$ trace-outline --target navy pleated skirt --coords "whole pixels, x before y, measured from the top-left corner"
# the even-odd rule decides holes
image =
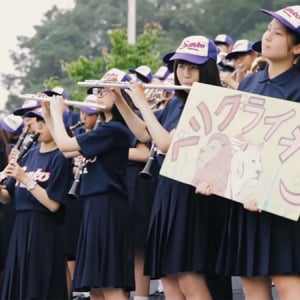
[[[64,240],[65,254],[67,261],[71,261],[75,260],[77,244],[80,230],[83,211],[83,200],[80,198],[76,199],[72,199],[68,198],[66,202],[65,215],[63,227]]]
[[[215,274],[216,260],[220,244],[220,240],[227,210],[229,204],[228,200],[215,196],[206,196],[195,194],[195,187],[160,176],[158,182],[151,216],[147,239],[146,257],[145,266],[145,274],[149,275],[154,279],[158,279],[165,276],[183,272],[195,272],[209,274]]]
[[[145,246],[147,233],[148,229],[150,216],[155,192],[156,180],[154,173],[152,178],[143,178],[140,174],[144,167],[144,164],[139,164],[135,163],[128,166],[127,171],[127,178],[128,198],[130,210],[130,218],[132,222],[132,236],[133,234],[135,252],[143,255],[145,250]]]
[[[27,299],[48,299],[57,300],[68,299],[66,284],[66,268],[60,231],[60,227],[53,213],[43,213],[35,211],[24,211],[17,212],[15,222],[11,236],[5,268],[1,292],[1,300],[14,299],[22,300]]]
[[[131,225],[129,215],[129,210],[127,198],[121,194],[114,192],[110,193],[92,196],[83,200],[84,208],[82,222],[77,246],[75,272],[73,282],[74,289],[78,291],[88,291],[92,288],[122,288],[127,291],[134,290],[134,270],[133,247],[133,240],[131,232]]]
[[[227,224],[224,228],[219,254],[217,267],[217,271],[224,274],[249,277],[254,276],[281,275],[286,274],[300,274],[300,221],[294,221],[265,212],[259,213],[245,210],[241,204],[236,202],[231,202],[230,212],[228,216]]]

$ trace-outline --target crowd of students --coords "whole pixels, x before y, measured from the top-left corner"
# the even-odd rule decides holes
[[[0,264],[2,273],[0,299],[70,299],[84,294],[94,300],[126,300],[131,296],[136,300],[149,300],[149,284],[152,279],[161,279],[165,300],[232,300],[231,276],[241,276],[245,300],[272,300],[272,282],[281,300],[298,300],[300,295],[300,221],[293,221],[257,209],[255,201],[242,204],[217,196],[204,178],[194,186],[160,175],[159,171],[171,142],[190,90],[169,88],[175,85],[189,86],[197,82],[300,102],[300,6],[296,5],[275,11],[261,10],[265,14],[272,17],[260,41],[254,43],[246,39],[234,41],[228,34],[221,34],[212,39],[202,35],[189,36],[183,39],[178,48],[164,57],[164,65],[154,73],[147,65],[123,71],[113,67],[99,80],[103,82],[127,82],[126,87],[89,87],[79,113],[64,104],[69,95],[60,87],[36,93],[41,97],[51,97],[51,102],[26,101],[22,107],[0,120],[1,162],[1,177],[0,202],[6,205],[1,208],[0,229],[1,233]],[[166,89],[146,89],[144,83],[167,83]],[[70,190],[75,178],[78,185],[70,197]],[[140,175],[144,170],[147,165],[147,178]],[[90,103],[99,105],[100,109],[87,105]],[[148,164],[151,158],[151,169]]]

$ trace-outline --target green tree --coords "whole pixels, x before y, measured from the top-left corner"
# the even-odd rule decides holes
[[[201,34],[212,38],[219,33],[228,33],[235,39],[246,38],[254,40],[260,39],[270,18],[259,12],[259,8],[276,9],[289,5],[294,5],[295,1],[287,0],[278,1],[270,0],[229,0],[225,1],[215,0],[137,0],[137,9],[136,27],[138,37],[136,46],[132,47],[126,43],[127,7],[127,1],[111,0],[75,0],[76,5],[72,11],[63,11],[54,6],[45,14],[41,25],[35,27],[37,33],[31,38],[22,36],[18,38],[19,50],[12,53],[11,57],[16,70],[16,74],[2,74],[2,84],[13,93],[25,91],[30,93],[34,93],[44,88],[43,84],[49,85],[54,84],[51,80],[57,80],[68,90],[74,89],[74,79],[66,71],[66,65],[77,61],[81,57],[93,63],[102,57],[101,72],[112,65],[124,70],[145,63],[155,69],[160,62],[155,61],[160,59],[168,52],[173,51],[185,36],[196,34]],[[7,105],[9,109],[20,104],[15,97],[11,96]],[[150,31],[155,29],[155,24],[159,24],[159,34],[145,31],[145,24],[149,24]]]

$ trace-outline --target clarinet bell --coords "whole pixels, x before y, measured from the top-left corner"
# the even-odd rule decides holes
[[[78,195],[77,192],[80,181],[81,180],[74,180],[74,181],[69,191],[68,190],[68,195],[69,195],[71,199],[75,200],[78,199]]]

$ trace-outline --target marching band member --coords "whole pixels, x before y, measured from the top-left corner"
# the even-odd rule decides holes
[[[82,217],[83,205],[83,199],[77,195],[80,187],[80,182],[77,188],[74,189],[74,195],[67,200],[66,208],[65,225],[64,223],[65,238],[67,265],[67,276],[69,293],[75,296],[79,296],[83,298],[87,296],[86,294],[79,292],[73,291],[72,282],[74,274],[76,258],[76,253],[77,243],[79,235]],[[99,111],[93,107],[83,106],[80,109],[80,118],[79,122],[71,127],[74,136],[93,130],[99,123]],[[80,155],[74,158],[74,165],[73,172],[75,177],[78,172],[83,172],[84,168],[79,166],[84,166],[84,157]],[[92,94],[88,94],[82,102],[88,104],[97,104],[97,96]]]
[[[222,84],[230,88],[237,89],[239,83],[250,71],[253,61],[257,58],[259,54],[252,48],[253,42],[245,39],[240,39],[242,40],[238,40],[234,43],[232,51],[225,56],[226,60],[233,61],[235,70],[230,74],[225,74],[220,73]]]
[[[152,280],[162,278],[166,300],[196,299],[207,300],[212,298],[205,279],[205,273],[209,273],[214,269],[215,259],[210,253],[213,248],[213,254],[218,246],[217,242],[219,234],[212,238],[210,232],[213,221],[216,226],[222,226],[223,216],[217,219],[212,211],[211,205],[217,200],[219,209],[223,209],[222,200],[212,197],[207,200],[202,196],[195,194],[195,189],[191,186],[163,176],[159,176],[152,210],[151,214],[146,247],[145,274],[151,276]],[[121,97],[115,97],[116,104],[130,128],[139,139],[144,142],[153,140],[158,147],[160,164],[172,141],[172,134],[175,129],[189,92],[184,90],[175,91],[175,96],[162,111],[158,120],[149,106],[144,93],[144,88],[142,84],[137,82],[132,82],[126,90],[141,113],[143,120],[136,118]],[[184,39],[178,48],[169,58],[170,62],[169,66],[174,65],[175,84],[184,85],[191,85],[195,82],[201,82],[216,85],[220,85],[218,70],[216,63],[217,55],[217,49],[214,42],[203,36],[191,36]],[[230,296],[226,299],[231,299],[231,284],[230,287]],[[113,89],[117,95],[119,93],[117,89]]]
[[[80,197],[84,200],[83,216],[76,254],[76,260],[73,284],[75,291],[90,291],[91,299],[128,299],[128,291],[134,290],[134,277],[133,248],[129,218],[129,209],[126,184],[126,171],[128,163],[128,153],[130,145],[130,133],[113,101],[114,93],[108,88],[92,88],[93,94],[97,95],[98,103],[107,106],[99,112],[103,121],[96,129],[70,138],[63,126],[62,118],[64,107],[63,99],[58,96],[48,105],[43,106],[46,122],[52,129],[56,141],[61,151],[75,155],[81,154],[88,160],[81,181]],[[112,69],[105,74],[101,80],[109,82],[116,72]]]
[[[71,175],[71,161],[65,158],[58,149],[48,129],[40,112],[34,111],[27,113],[27,117],[36,118],[35,130],[39,135],[40,147],[31,148],[25,157],[18,163],[17,158],[11,159],[4,171],[7,176],[6,185],[1,187],[0,198],[3,203],[7,203],[13,197],[15,201],[16,216],[7,255],[1,292],[1,299],[68,299],[66,286],[65,265],[60,229],[64,203],[70,183]]]
[[[247,300],[272,300],[271,279],[281,300],[295,300],[299,298],[300,292],[300,258],[299,254],[300,244],[299,234],[300,230],[300,221],[294,221],[258,209],[255,199],[243,205],[232,201],[230,213],[227,226],[224,226],[223,239],[219,254],[218,271],[242,277],[243,291]],[[300,6],[296,5],[281,9],[275,12],[262,9],[261,11],[273,17],[262,37],[261,46],[261,53],[268,63],[263,69],[248,76],[239,84],[239,90],[256,94],[300,102],[300,89],[299,85],[300,79],[300,24],[299,20],[300,12]]]

